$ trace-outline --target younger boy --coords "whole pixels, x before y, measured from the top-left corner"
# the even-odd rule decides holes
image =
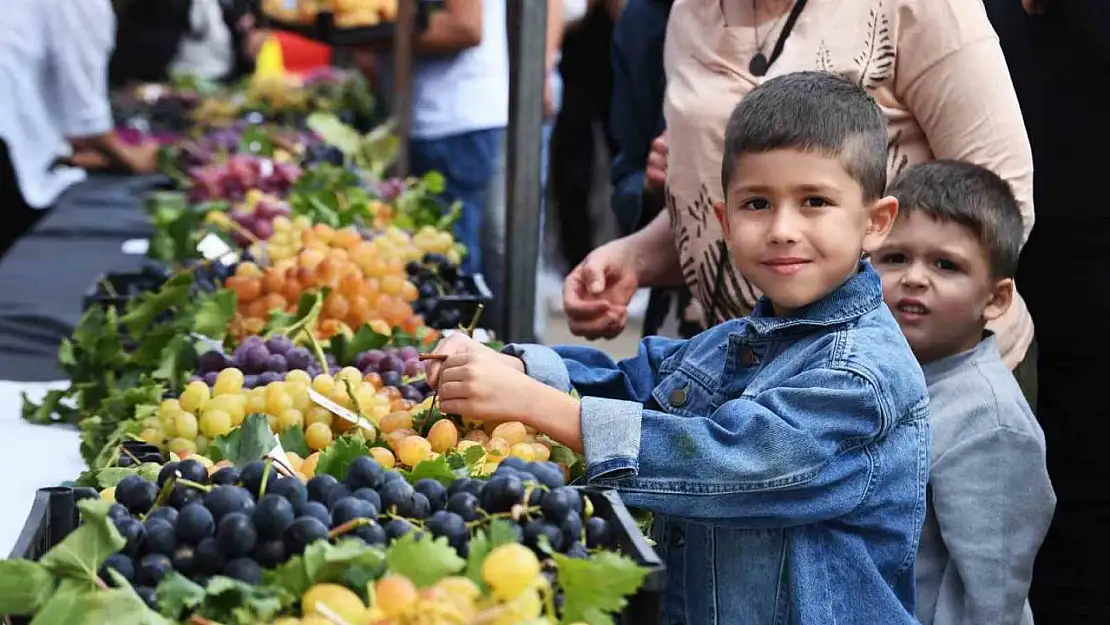
[[[1007,183],[988,170],[960,161],[937,161],[910,168],[892,184],[889,193],[897,198],[901,209],[894,229],[874,256],[875,266],[882,276],[884,296],[922,366],[928,386],[933,443],[927,515],[916,566],[919,620],[925,625],[954,625],[966,623],[1033,624],[1027,598],[1035,557],[1051,522],[1055,499],[1046,468],[1044,435],[1012,374],[999,357],[998,349],[985,324],[1003,315],[1010,305],[1022,238],[1022,223],[1018,205]]]
[[[618,488],[626,504],[655,512],[654,538],[669,570],[662,605],[664,622],[798,625],[838,623],[913,624],[914,588],[913,564],[924,513],[929,447],[927,400],[922,374],[882,297],[880,278],[861,255],[881,243],[896,217],[897,201],[884,196],[887,134],[884,118],[871,98],[853,84],[830,74],[807,72],[778,77],[753,90],[734,111],[728,124],[722,176],[726,200],[714,207],[738,270],[765,294],[750,317],[726,322],[689,340],[644,338],[638,356],[616,363],[594,348],[512,345],[501,355],[462,338],[450,338],[437,349],[449,358],[429,373],[445,412],[493,421],[518,420],[585,454],[586,480]],[[582,401],[566,393],[574,386]]]

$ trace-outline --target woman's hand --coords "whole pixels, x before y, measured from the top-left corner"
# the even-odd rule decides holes
[[[1028,14],[1033,15],[1041,15],[1044,13],[1048,3],[1048,0],[1021,0],[1023,7]]]
[[[662,194],[666,184],[668,150],[665,133],[653,141],[647,162],[645,176],[645,190],[655,194]]]
[[[627,324],[628,306],[639,285],[636,266],[639,261],[631,237],[625,237],[605,244],[591,252],[564,280],[563,302],[570,330],[573,334],[591,339],[602,338],[612,338],[620,334]]]

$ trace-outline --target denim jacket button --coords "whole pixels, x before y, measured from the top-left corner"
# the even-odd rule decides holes
[[[758,364],[758,358],[753,349],[749,346],[742,346],[740,353],[740,357],[743,364],[750,367]]]
[[[687,387],[683,387],[670,392],[669,399],[670,403],[675,407],[681,407],[686,403],[688,395]]]

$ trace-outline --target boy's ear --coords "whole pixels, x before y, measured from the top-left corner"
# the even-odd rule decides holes
[[[1003,316],[1008,310],[1013,302],[1014,288],[1014,279],[1006,278],[997,281],[991,291],[989,299],[984,309],[982,317],[984,322],[989,323]]]
[[[886,196],[875,201],[869,211],[867,231],[863,243],[863,249],[868,252],[875,250],[881,245],[891,230],[897,217],[898,209],[898,200],[892,196]]]
[[[726,239],[730,236],[730,228],[728,220],[727,209],[725,202],[714,202],[713,209],[715,215],[722,229],[722,231]]]

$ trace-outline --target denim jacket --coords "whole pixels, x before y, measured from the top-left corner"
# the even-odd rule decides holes
[[[531,377],[562,390],[577,389],[582,398],[580,415],[588,482],[616,487],[627,505],[651,510],[656,516],[652,535],[668,569],[662,623],[738,625],[914,624],[914,561],[925,512],[930,445],[926,388],[922,372],[882,298],[879,276],[863,262],[859,272],[831,294],[788,317],[775,317],[765,297],[750,317],[729,321],[686,341],[652,337],[642,340],[638,356],[616,363],[594,348],[510,345],[505,350],[522,358]]]

